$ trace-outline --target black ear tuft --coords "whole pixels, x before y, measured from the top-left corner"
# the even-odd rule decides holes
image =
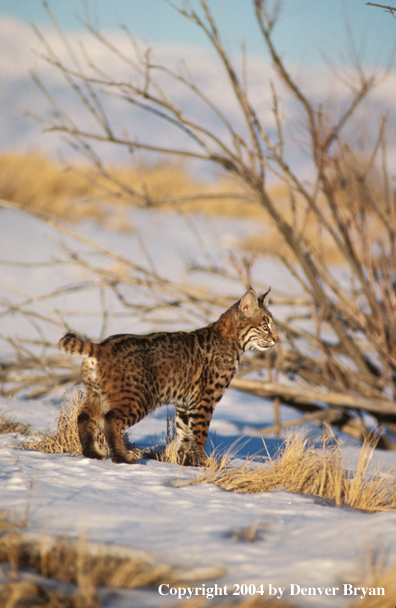
[[[271,287],[269,287],[268,291],[264,294],[258,298],[258,302],[260,307],[263,307],[267,305],[269,301],[271,289]]]

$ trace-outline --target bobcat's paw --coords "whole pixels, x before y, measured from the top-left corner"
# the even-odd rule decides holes
[[[100,446],[96,444],[97,445],[82,446],[82,452],[84,456],[88,458],[100,460],[107,459],[108,455],[108,451],[105,447],[101,448]]]
[[[120,463],[137,464],[139,463],[139,459],[136,455],[136,454],[131,451],[127,451],[129,452],[121,453],[113,453],[111,454],[111,458],[114,463]]]
[[[204,456],[199,455],[196,451],[190,450],[185,450],[182,448],[177,451],[178,459],[178,464],[185,466],[205,466],[206,460]]]

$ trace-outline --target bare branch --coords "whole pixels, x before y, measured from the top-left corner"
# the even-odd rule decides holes
[[[378,72],[367,73],[354,56],[354,73],[333,70],[343,87],[343,104],[339,110],[311,97],[308,88],[298,82],[275,44],[274,31],[280,15],[281,1],[252,0],[256,24],[273,65],[267,84],[271,127],[249,88],[249,56],[244,52],[236,60],[229,52],[209,1],[167,3],[205,35],[215,61],[226,81],[227,99],[237,110],[238,128],[232,121],[223,102],[224,88],[209,92],[196,84],[185,61],[176,68],[155,57],[153,50],[139,46],[125,27],[129,53],[99,31],[87,16],[86,26],[94,41],[123,71],[105,70],[87,46],[76,50],[54,22],[63,50],[57,54],[39,30],[35,30],[43,49],[42,59],[62,77],[85,115],[83,121],[38,78],[34,77],[52,117],[37,117],[46,131],[61,134],[85,155],[115,192],[125,192],[140,205],[155,206],[172,203],[178,211],[198,195],[178,193],[154,200],[147,187],[135,188],[113,174],[102,160],[99,143],[151,153],[160,158],[195,159],[230,175],[241,187],[231,196],[240,202],[242,216],[248,203],[255,203],[262,213],[260,248],[274,257],[297,286],[292,294],[290,284],[283,285],[283,300],[279,291],[274,302],[292,307],[279,323],[282,336],[282,355],[274,359],[276,382],[258,382],[253,375],[267,374],[268,360],[255,356],[242,365],[240,375],[252,374],[253,378],[236,378],[234,386],[293,406],[337,426],[362,411],[370,412],[380,426],[385,424],[391,438],[396,428],[396,217],[395,194],[387,165],[386,120],[375,115],[359,151],[349,135],[361,121],[361,110],[378,82]],[[106,264],[97,264],[88,256],[64,247],[62,261],[77,265],[90,279],[53,289],[35,298],[6,295],[0,302],[2,319],[15,314],[27,319],[47,356],[41,325],[71,324],[71,317],[51,307],[53,300],[73,289],[97,289],[102,336],[109,324],[108,301],[117,301],[117,316],[133,311],[142,319],[153,318],[156,310],[167,314],[175,308],[186,319],[210,319],[214,309],[230,304],[228,297],[178,284],[160,276],[143,245],[138,263],[95,243],[45,215],[31,211],[33,215],[104,259]],[[139,137],[119,128],[107,108],[110,98],[130,110],[137,108],[179,135],[175,146]],[[2,336],[22,366],[19,370],[3,369],[3,386],[11,377],[16,386],[26,387],[22,365],[35,366],[32,376],[37,385],[52,386],[58,373],[47,359],[35,360],[27,340]],[[203,254],[207,266],[190,264],[195,270],[246,284],[252,282],[256,252],[237,254],[234,250],[224,265]],[[301,173],[295,148],[307,154],[308,171]],[[286,108],[297,108],[298,134],[288,120]],[[179,102],[175,90],[188,94],[189,103]],[[204,191],[205,200],[230,196]],[[216,128],[205,118],[205,111],[215,118]],[[276,188],[269,185],[269,173],[278,180]],[[367,3],[394,12],[391,6]],[[202,115],[194,110],[195,103],[205,110]],[[136,292],[145,294],[144,302],[135,297]],[[3,200],[0,205],[22,209]],[[60,383],[68,374],[61,370]],[[45,363],[50,366],[47,383]]]
[[[388,5],[384,5],[368,2],[367,1],[366,5],[377,7],[384,9],[386,12],[390,12],[393,17],[396,12],[396,7],[392,7]]]

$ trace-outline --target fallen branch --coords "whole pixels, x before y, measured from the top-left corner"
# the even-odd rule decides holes
[[[251,380],[247,380],[236,378],[232,381],[231,386],[236,389],[263,397],[269,399],[273,399],[277,397],[284,403],[293,406],[297,404],[305,404],[317,408],[319,404],[326,404],[326,405],[358,410],[363,410],[375,414],[392,415],[396,415],[396,404],[391,401],[383,399],[365,399],[361,397],[348,394],[333,392],[327,392],[320,390],[307,388],[303,388],[297,385],[287,386],[276,383]]]
[[[329,410],[323,410],[321,409],[313,413],[305,415],[297,419],[257,429],[255,432],[262,436],[273,434],[279,434],[286,430],[311,423],[312,422],[318,422],[330,424],[342,416],[342,411],[333,409]]]

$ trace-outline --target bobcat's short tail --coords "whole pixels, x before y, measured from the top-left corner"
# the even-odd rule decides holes
[[[83,358],[92,357],[96,357],[99,345],[80,339],[74,334],[69,332],[59,341],[58,345],[61,350],[66,353],[73,356],[78,356]]]

